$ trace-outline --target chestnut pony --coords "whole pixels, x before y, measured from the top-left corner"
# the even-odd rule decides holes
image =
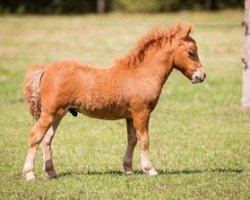
[[[31,113],[37,121],[31,130],[28,153],[23,171],[26,180],[31,180],[35,179],[34,170],[34,165],[35,157],[38,145],[42,142],[43,154],[43,167],[49,178],[54,178],[56,174],[52,160],[51,144],[56,130],[61,120],[68,111],[72,114],[76,116],[78,112],[91,117],[110,120],[126,119],[128,144],[123,163],[124,170],[126,174],[132,173],[132,160],[134,148],[138,141],[140,146],[141,162],[142,170],[149,175],[156,175],[157,173],[152,164],[149,157],[149,139],[148,126],[151,112],[153,111],[157,103],[164,84],[166,80],[174,68],[180,71],[189,79],[194,83],[199,83],[203,81],[205,77],[205,72],[199,60],[196,43],[189,35],[191,30],[191,26],[187,24],[178,24],[173,26],[160,29],[154,29],[141,39],[130,53],[115,62],[112,67],[105,69],[93,68],[86,64],[74,61],[64,61],[56,62],[45,67],[40,65],[35,65],[30,68],[26,74],[24,84],[24,89],[25,97]]]

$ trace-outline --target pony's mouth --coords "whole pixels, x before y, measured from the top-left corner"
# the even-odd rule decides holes
[[[206,76],[206,74],[203,68],[199,68],[201,69],[198,69],[193,73],[192,78],[192,83],[194,83],[194,84],[203,82]]]

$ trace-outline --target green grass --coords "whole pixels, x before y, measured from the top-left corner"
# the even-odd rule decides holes
[[[242,54],[243,29],[240,25],[243,18],[243,11],[225,11],[214,13],[193,13],[185,12],[173,14],[149,15],[131,15],[113,14],[105,16],[86,15],[82,16],[0,16],[0,151],[0,199],[198,199],[250,199],[250,114],[242,111],[240,103],[242,65],[240,61]],[[102,121],[81,116],[74,118],[68,115],[62,121],[53,143],[54,162],[59,177],[55,180],[47,180],[42,171],[42,155],[40,149],[37,156],[36,169],[37,180],[33,182],[27,182],[21,179],[21,171],[27,151],[29,131],[34,123],[24,106],[22,94],[22,83],[24,72],[31,63],[47,63],[61,59],[75,59],[95,65],[109,66],[114,58],[122,56],[133,46],[134,42],[152,26],[162,26],[179,21],[191,22],[195,25],[193,36],[197,40],[201,59],[206,70],[208,77],[204,83],[199,85],[192,85],[180,72],[174,71],[164,87],[158,106],[152,115],[150,126],[151,145],[150,150],[152,160],[160,174],[156,177],[149,177],[141,173],[139,162],[139,151],[137,146],[134,159],[134,168],[137,172],[130,176],[123,175],[121,171],[122,158],[126,147],[125,121]]]

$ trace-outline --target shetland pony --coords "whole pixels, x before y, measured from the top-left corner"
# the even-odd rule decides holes
[[[127,138],[128,142],[126,152],[123,161],[124,170],[126,174],[132,173],[132,159],[134,149],[138,140],[140,148],[142,170],[149,175],[158,175],[152,164],[149,157],[149,139],[148,126],[151,112],[153,111],[157,103],[164,84],[170,74],[174,68],[180,71],[189,79],[194,83],[201,83],[205,78],[205,72],[199,59],[195,40],[190,37],[191,26],[187,24],[178,24],[173,26],[160,29],[155,29],[151,31],[139,41],[133,50],[124,57],[115,61],[111,68],[103,69],[94,68],[86,64],[74,61],[59,61],[46,66],[40,65],[34,65],[27,71],[24,82],[24,91],[25,97],[29,110],[37,122],[31,130],[27,158],[23,169],[23,173],[26,180],[31,180],[35,179],[34,170],[34,165],[35,157],[38,145],[42,142],[43,154],[43,167],[49,178],[54,178],[56,175],[52,159],[51,144],[57,128],[61,120],[69,110],[75,116],[79,113],[91,117],[110,120],[125,119],[127,127]]]

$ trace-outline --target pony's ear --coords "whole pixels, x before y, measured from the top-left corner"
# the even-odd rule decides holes
[[[193,29],[191,24],[179,24],[179,28],[180,30],[179,34],[180,38],[187,38],[192,30]]]

